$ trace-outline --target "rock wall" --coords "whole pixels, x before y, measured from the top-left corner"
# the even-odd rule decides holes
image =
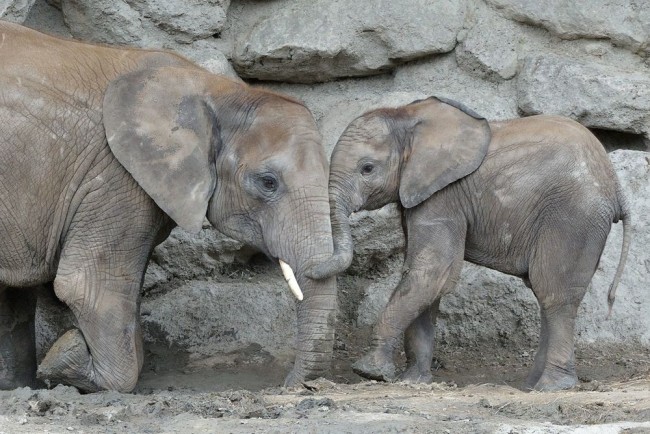
[[[567,115],[592,129],[609,151],[633,212],[633,242],[612,317],[606,322],[606,295],[621,249],[621,226],[614,226],[593,283],[581,307],[577,328],[578,342],[584,345],[639,342],[650,347],[650,229],[647,218],[650,209],[650,7],[633,0],[596,0],[592,2],[515,0],[219,0],[186,2],[151,0],[68,0],[52,1],[0,0],[0,16],[47,31],[90,41],[171,49],[188,56],[213,72],[228,74],[303,99],[317,117],[328,153],[349,121],[372,107],[401,104],[433,94],[460,101],[492,121],[539,113]],[[240,245],[208,228],[194,238],[178,230],[154,253],[144,288],[143,318],[148,342],[174,346],[202,358],[251,347],[280,359],[290,359],[295,313],[278,271]],[[536,346],[539,316],[533,295],[518,279],[467,264],[457,291],[443,299],[438,338],[443,346],[493,348],[498,344],[527,352]],[[404,244],[394,206],[354,216],[355,260],[347,274],[340,277],[340,329],[352,330],[338,340],[366,344],[360,337],[372,325],[398,280]]]

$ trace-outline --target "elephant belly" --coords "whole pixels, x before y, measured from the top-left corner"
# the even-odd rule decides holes
[[[468,231],[465,249],[465,260],[483,266],[511,275],[519,277],[524,277],[528,276],[530,252],[533,248],[533,230],[521,230],[527,226],[520,221],[508,219],[502,218],[487,223],[486,227],[476,228],[472,231]]]
[[[507,274],[522,278],[528,276],[528,255],[516,255],[504,253],[500,253],[494,254],[484,249],[472,248],[466,248],[465,255],[465,260],[474,264],[482,266]]]

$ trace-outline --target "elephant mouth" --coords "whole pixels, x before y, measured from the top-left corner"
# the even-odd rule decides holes
[[[304,297],[301,289],[298,283],[294,272],[292,267],[286,262],[278,257],[270,254],[270,252],[265,249],[261,251],[272,261],[279,264],[282,274],[292,294],[298,301],[302,301]]]

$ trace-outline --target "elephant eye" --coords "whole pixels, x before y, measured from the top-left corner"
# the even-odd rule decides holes
[[[274,177],[270,176],[263,176],[261,179],[262,184],[265,189],[269,191],[275,191],[277,188],[277,181]]]
[[[374,169],[374,165],[371,163],[367,163],[362,166],[361,171],[362,174],[367,175],[371,173]]]

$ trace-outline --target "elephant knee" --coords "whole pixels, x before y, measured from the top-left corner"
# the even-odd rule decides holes
[[[58,274],[54,280],[53,285],[54,292],[57,298],[71,308],[75,314],[81,310],[84,304],[84,298],[88,291],[88,286],[87,279],[84,272],[80,271],[76,271],[68,274]]]

